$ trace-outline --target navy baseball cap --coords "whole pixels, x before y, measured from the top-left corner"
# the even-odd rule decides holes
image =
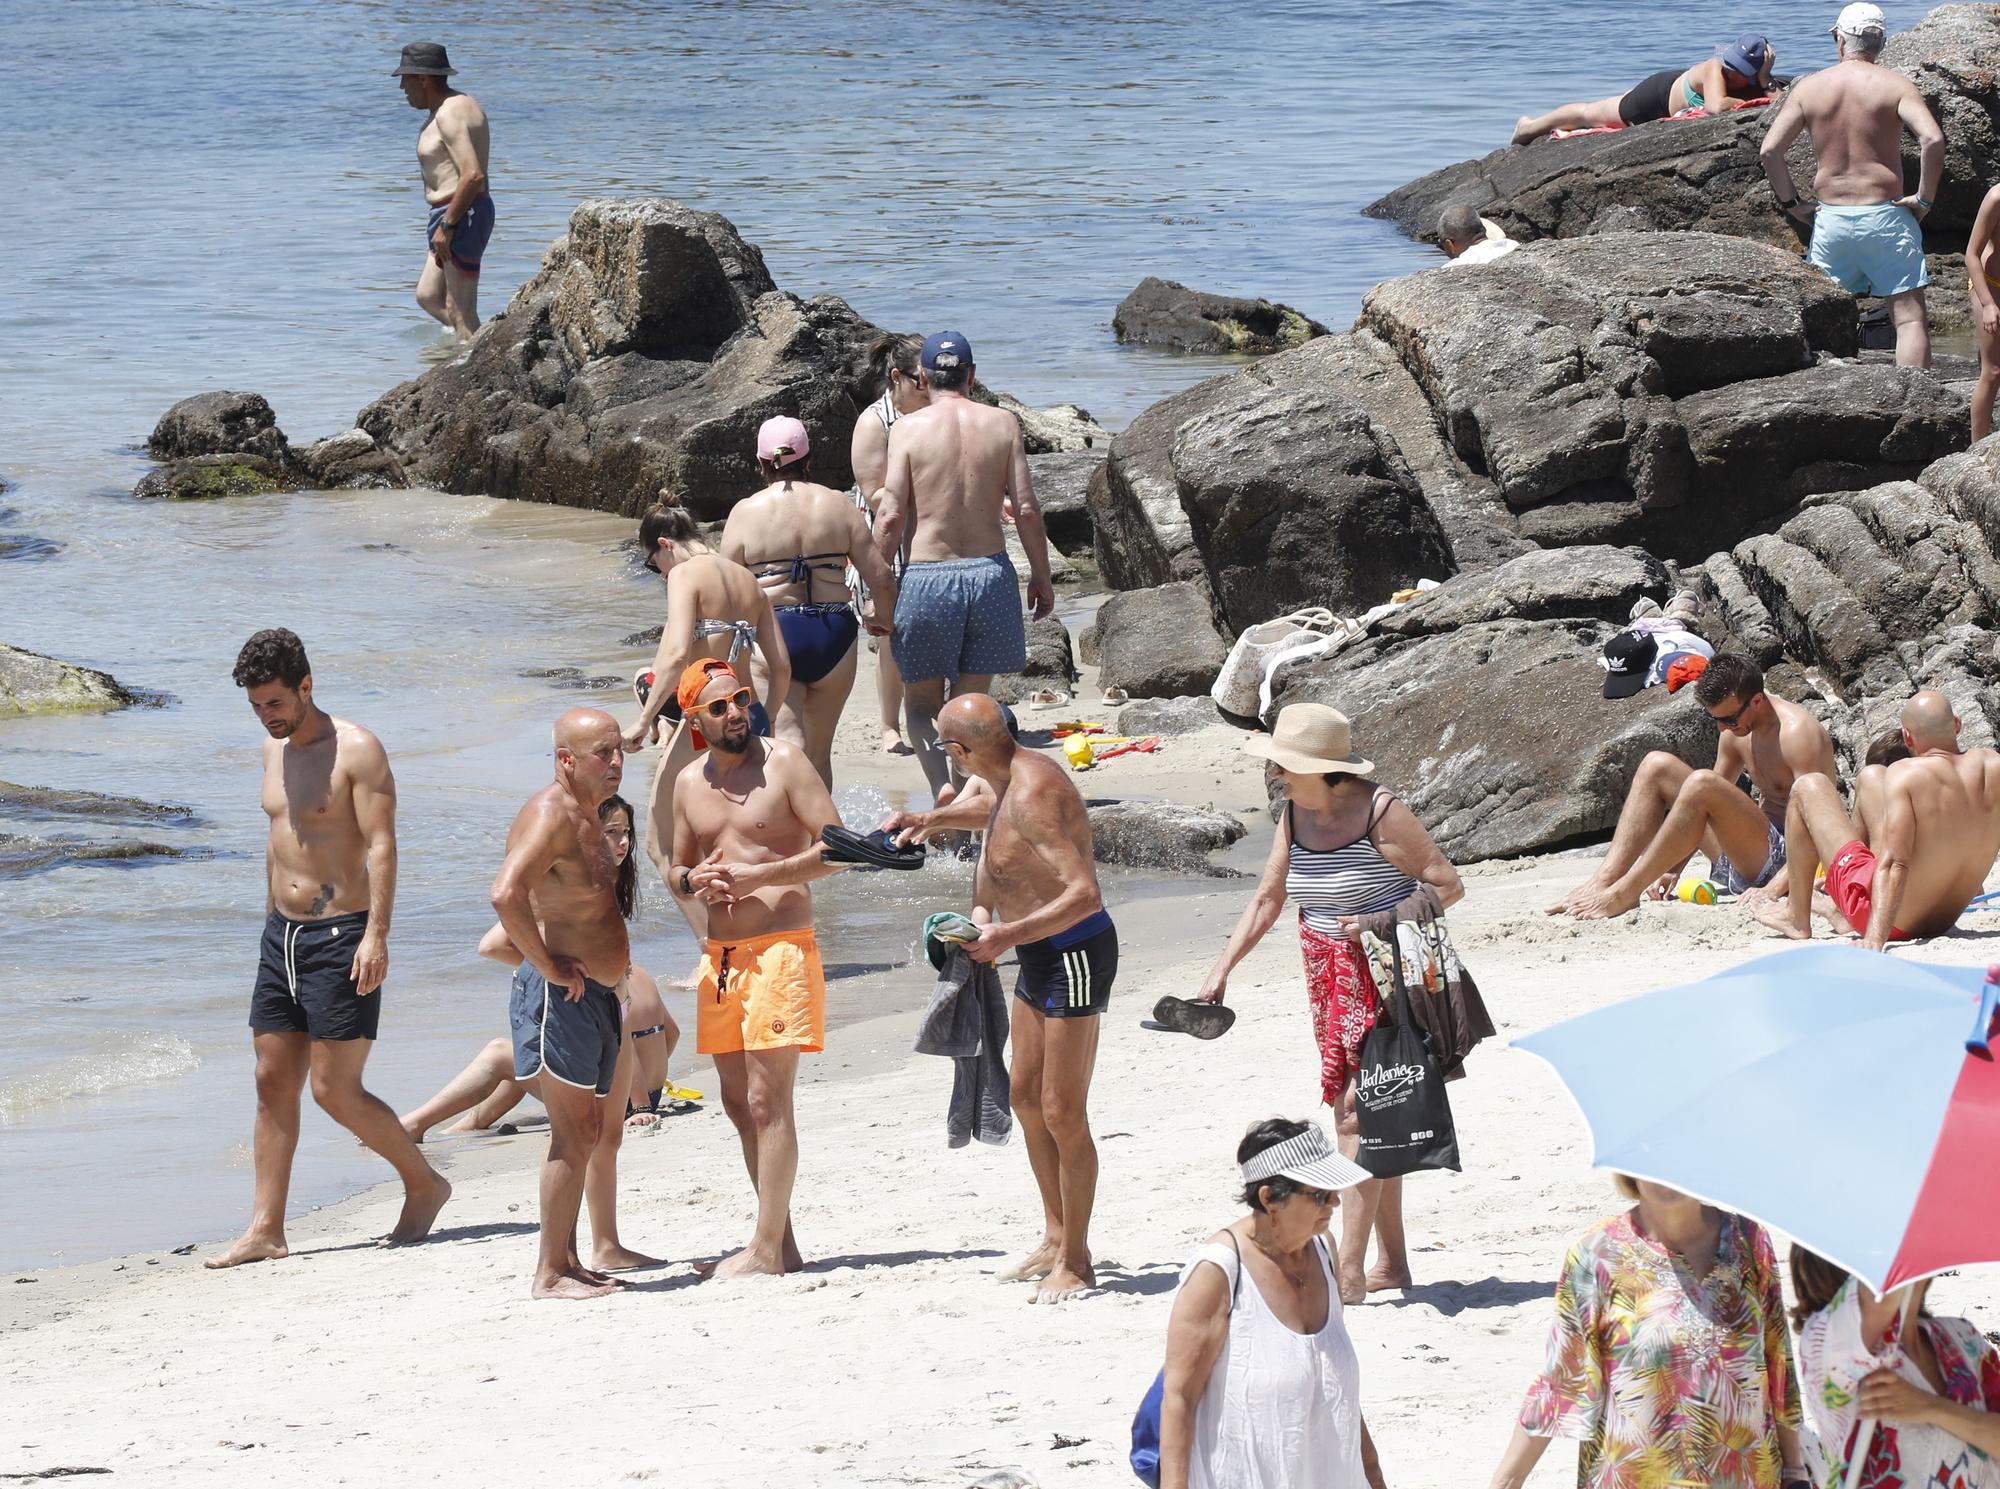
[[[920,357],[921,364],[925,369],[944,368],[948,369],[972,365],[974,359],[969,341],[961,332],[945,331],[929,336],[924,342]]]
[[[1769,58],[1769,42],[1762,34],[1747,33],[1721,52],[1720,59],[1725,67],[1747,78],[1754,79],[1759,77]]]

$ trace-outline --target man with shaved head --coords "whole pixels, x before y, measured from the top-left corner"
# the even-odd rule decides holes
[[[1815,864],[1826,862],[1825,894],[1869,949],[1882,950],[1891,941],[1939,934],[1950,929],[1981,887],[2000,850],[2000,755],[1989,749],[1959,750],[1960,724],[1944,694],[1927,690],[1914,695],[1901,712],[1901,734],[1910,756],[1890,764],[1866,766],[1856,781],[1854,817],[1844,810],[1836,785],[1827,775],[1801,775],[1794,784],[1787,816],[1787,893],[1785,901],[1752,905],[1752,913],[1764,924],[1795,939],[1810,939],[1811,893]]]
[[[1036,1301],[1059,1302],[1096,1286],[1087,1237],[1099,1166],[1086,1111],[1100,1029],[1118,964],[1118,938],[1096,880],[1092,839],[1083,801],[1062,767],[1016,745],[999,703],[981,693],[951,700],[938,716],[938,744],[985,789],[930,812],[894,814],[885,825],[906,840],[946,830],[986,829],[972,918],[982,924],[981,936],[966,948],[975,961],[991,962],[1013,947],[1019,964],[1011,1026],[1014,1049],[1010,1093],[1044,1205],[1046,1233],[1032,1253],[1000,1274],[1006,1280],[1038,1280]]]
[[[623,1119],[604,1112],[623,1036],[621,1003],[615,990],[629,966],[629,940],[616,897],[616,857],[600,826],[597,807],[620,786],[623,761],[620,726],[610,714],[582,707],[561,715],[554,727],[554,781],[531,797],[513,822],[490,900],[509,939],[524,958],[513,980],[510,1008],[517,1078],[540,1076],[539,1091],[550,1119],[550,1144],[540,1183],[541,1236],[531,1292],[537,1298],[583,1299],[609,1293],[618,1286],[608,1275],[583,1267],[576,1249],[576,1230],[587,1166],[604,1122]]]
[[[714,1268],[718,1278],[797,1271],[803,1264],[790,1223],[790,1202],[799,1158],[793,1099],[799,1056],[824,1048],[824,978],[813,926],[811,883],[838,869],[821,861],[820,831],[840,820],[825,782],[806,754],[787,742],[754,736],[749,712],[754,698],[748,683],[722,661],[703,658],[684,669],[675,694],[700,752],[672,783],[673,833],[668,882],[682,896],[698,896],[708,904],[708,935],[697,979],[697,1050],[714,1057],[725,1110],[736,1127],[759,1204],[752,1240]]]

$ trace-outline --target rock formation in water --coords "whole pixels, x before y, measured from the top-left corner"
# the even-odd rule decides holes
[[[1265,300],[1211,294],[1148,275],[1117,307],[1111,324],[1119,341],[1159,346],[1179,351],[1209,353],[1269,353],[1294,347],[1328,332],[1326,327],[1290,307]]]
[[[185,398],[166,411],[146,443],[149,452],[160,464],[140,480],[133,492],[136,497],[187,500],[215,499],[295,488],[400,487],[407,484],[399,464],[363,430],[355,429],[296,449],[283,433],[267,400],[253,392],[218,390]]]
[[[776,287],[759,252],[725,218],[665,199],[585,201],[572,215],[568,234],[548,250],[541,270],[458,356],[387,393],[361,413],[358,425],[417,482],[447,490],[529,499],[637,515],[667,488],[706,521],[723,518],[734,501],[761,486],[753,457],[756,428],[775,414],[799,417],[813,436],[815,478],[836,488],[852,481],[846,455],[855,418],[881,391],[866,362],[866,347],[881,332],[834,295],[803,300]],[[1085,449],[1107,437],[1080,409],[1029,410],[1002,397],[1021,417],[1031,453]]]
[[[67,712],[103,711],[125,707],[141,700],[108,673],[66,662],[0,643],[0,717]]]

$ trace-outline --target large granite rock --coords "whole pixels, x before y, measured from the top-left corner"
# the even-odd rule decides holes
[[[852,481],[846,455],[856,414],[880,392],[864,354],[878,330],[834,295],[802,300],[775,287],[759,252],[722,216],[659,199],[584,201],[534,276],[459,356],[392,390],[363,411],[357,422],[416,482],[442,488],[636,514],[669,490],[706,521],[722,518],[736,499],[761,485],[753,458],[755,431],[764,419],[780,414],[801,418],[813,438],[815,479],[838,488]],[[1024,431],[1031,449],[1081,448],[1104,435],[1079,409],[1044,411]]]
[[[134,487],[133,496],[143,499],[209,500],[279,491],[289,485],[287,468],[258,455],[217,453],[176,460],[149,471]]]
[[[312,443],[294,452],[307,484],[316,489],[355,488],[397,489],[409,484],[398,461],[379,446],[368,432],[357,427]]]
[[[990,694],[1003,703],[1017,704],[1030,693],[1045,688],[1067,691],[1073,689],[1077,676],[1072,639],[1061,619],[1052,616],[1027,622],[1027,660],[1021,672],[993,678]]]
[[[214,391],[188,397],[174,404],[159,421],[146,442],[149,453],[161,461],[177,461],[195,457],[225,455],[256,455],[281,468],[291,459],[289,445],[266,398],[254,392]]]
[[[1232,380],[1226,375],[1203,381],[1148,408],[1110,442],[1107,458],[1092,476],[1088,492],[1094,556],[1104,582],[1116,589],[1146,588],[1201,575],[1202,562],[1185,512],[1182,508],[1172,466],[1172,447],[1178,428],[1224,395]]]
[[[1713,234],[1621,234],[1526,246],[1476,273],[1420,273],[1380,285],[1364,299],[1363,322],[1391,347],[1421,385],[1459,462],[1488,476],[1528,536],[1546,545],[1637,540],[1661,556],[1695,561],[1808,495],[1907,476],[1964,441],[1962,395],[1919,371],[1839,361],[1857,349],[1853,300],[1829,280],[1784,252]]]
[[[1276,703],[1323,702],[1344,711],[1354,723],[1356,747],[1376,763],[1379,780],[1397,792],[1454,862],[1510,857],[1562,847],[1607,832],[1614,826],[1633,771],[1647,752],[1662,748],[1698,766],[1713,763],[1715,731],[1689,695],[1651,689],[1630,700],[1605,701],[1596,655],[1617,624],[1588,619],[1478,621],[1437,635],[1367,637],[1321,662],[1305,664],[1285,673]]]
[[[1290,307],[1265,300],[1211,294],[1148,275],[1118,306],[1111,322],[1118,340],[1202,353],[1269,353],[1296,346],[1328,332],[1326,327]]]
[[[1093,539],[1088,495],[1091,481],[1106,459],[1104,452],[1090,449],[1029,455],[1030,474],[1051,545],[1070,558],[1092,555]]]
[[[139,701],[137,697],[107,673],[69,663],[0,643],[0,718],[33,714],[106,710],[124,707]]]
[[[1379,434],[1363,403],[1349,395],[1314,344],[1238,373],[1176,430],[1170,457],[1179,497],[1225,623],[1232,632],[1303,606],[1327,606],[1340,615],[1362,611],[1421,578],[1440,578],[1452,571],[1453,559],[1441,527],[1395,443]]]
[[[1392,220],[1414,235],[1433,240],[1438,213],[1448,204],[1471,204],[1522,239],[1578,236],[1606,229],[1700,230],[1740,236],[1796,251],[1803,232],[1776,207],[1757,154],[1776,109],[1760,108],[1560,140],[1546,138],[1443,168],[1395,190],[1367,207],[1366,214]],[[1893,36],[1881,60],[1913,77],[1945,132],[1948,158],[1936,206],[1924,223],[1927,235],[1964,241],[1984,191],[2000,170],[2000,86],[1990,61],[2000,47],[2000,12],[1987,3],[1941,5],[1910,31]],[[1794,177],[1810,183],[1814,158],[1804,137],[1789,155]],[[1919,172],[1914,143],[1906,136],[1905,179],[1914,186]]]
[[[1209,596],[1200,583],[1179,581],[1149,589],[1120,592],[1107,597],[1096,616],[1094,647],[1101,688],[1120,688],[1133,698],[1175,697],[1207,693],[1229,652],[1213,626]]]
[[[1634,603],[1643,597],[1665,602],[1670,584],[1665,566],[1641,549],[1593,545],[1551,550],[1534,550],[1493,568],[1463,576],[1410,599],[1373,625],[1378,634],[1413,638],[1450,632],[1463,626],[1503,619],[1599,619],[1622,627],[1629,620]]]

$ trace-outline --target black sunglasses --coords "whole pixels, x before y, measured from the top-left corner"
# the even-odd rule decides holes
[[[1321,1190],[1305,1188],[1295,1191],[1320,1206],[1325,1206],[1334,1200],[1337,1192],[1332,1190]]]
[[[1754,693],[1732,713],[1725,717],[1711,712],[1707,715],[1720,728],[1734,728],[1760,695]]]

